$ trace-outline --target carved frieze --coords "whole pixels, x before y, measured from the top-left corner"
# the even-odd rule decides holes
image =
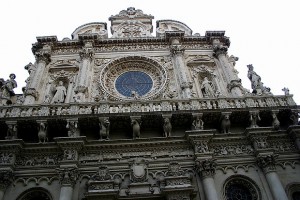
[[[38,154],[36,155],[21,155],[17,156],[16,165],[20,167],[37,167],[46,166],[44,167],[54,166],[58,165],[58,161],[62,159],[61,158],[59,155],[55,154],[51,155],[47,154]]]

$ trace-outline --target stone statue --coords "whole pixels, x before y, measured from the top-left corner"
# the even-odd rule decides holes
[[[12,124],[8,124],[7,135],[5,138],[7,140],[17,139],[17,125]]]
[[[164,121],[163,130],[164,128],[164,133],[165,137],[170,137],[171,135],[172,126],[169,118],[165,118]]]
[[[203,81],[201,85],[201,89],[203,92],[205,97],[215,97],[215,89],[213,83],[210,81],[209,81],[207,77],[204,77]]]
[[[253,89],[253,93],[257,94],[258,95],[267,94],[271,94],[270,89],[271,88],[265,87],[261,81],[261,77],[253,70],[253,68],[252,64],[249,65],[247,65],[248,69],[248,72],[247,77],[250,79],[251,83],[251,88]]]
[[[200,116],[198,116],[193,120],[192,125],[192,130],[203,130],[204,127],[204,123]]]
[[[226,133],[229,134],[230,132],[231,123],[230,120],[230,114],[226,114],[228,113],[224,114],[221,118],[221,131],[222,133]]]
[[[131,122],[132,127],[133,131],[133,139],[140,138],[140,125],[138,121],[133,119]]]
[[[10,99],[10,97],[15,95],[14,91],[12,90],[17,87],[17,82],[15,81],[16,75],[12,73],[12,74],[9,75],[9,79],[5,81],[3,80],[5,79],[1,79],[0,83],[1,89],[0,87],[1,93],[1,97],[4,98]]]
[[[289,89],[285,87],[281,90],[284,91],[285,96],[289,95]]]
[[[51,103],[64,103],[64,102],[66,95],[66,88],[63,84],[63,81],[59,81],[59,83],[55,90],[56,91],[55,94],[52,99]]]
[[[100,141],[101,139],[102,141],[103,137],[107,137],[106,138],[108,141],[109,139],[110,124],[109,119],[103,119],[105,120],[100,120],[99,126],[100,128],[99,134],[100,136]]]
[[[274,113],[272,114],[273,122],[272,120],[272,125],[275,130],[279,130],[280,126],[280,122],[277,117],[276,113]]]
[[[39,143],[46,143],[44,142],[48,141],[47,134],[47,128],[45,123],[43,122],[42,121],[39,125],[38,129],[38,133]]]

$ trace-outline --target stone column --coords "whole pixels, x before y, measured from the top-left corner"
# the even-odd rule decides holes
[[[213,44],[214,56],[220,61],[221,67],[227,83],[227,88],[231,93],[234,96],[242,96],[242,92],[241,87],[242,89],[241,81],[234,72],[233,69],[233,67],[229,61],[227,57],[227,53],[228,47],[221,44],[219,40],[214,40]]]
[[[26,90],[25,93],[25,97],[24,104],[26,105],[30,104],[34,104],[37,99],[39,94],[38,93],[39,87],[43,81],[44,77],[43,75],[44,75],[47,64],[51,61],[50,56],[51,58],[51,47],[47,45],[45,45],[42,50],[36,52],[35,54],[37,65],[36,70],[32,79],[30,82],[29,86]]]
[[[75,166],[70,165],[72,166],[65,165],[67,166],[61,166],[58,170],[61,186],[60,192],[60,196],[59,200],[72,200],[73,192],[73,188],[76,182],[78,175],[77,167],[74,165]]]
[[[81,60],[81,66],[77,79],[77,85],[75,90],[77,101],[82,101],[85,99],[85,95],[88,88],[90,82],[89,77],[91,76],[89,76],[91,69],[91,63],[94,56],[94,52],[92,43],[90,42],[86,42],[84,46],[79,53]]]
[[[185,98],[191,98],[191,95],[192,81],[190,81],[188,77],[184,60],[184,47],[182,46],[177,38],[173,38],[171,42],[170,50],[172,54],[174,62],[174,66],[177,78],[178,78],[180,86],[182,90],[182,97]]]
[[[287,130],[290,136],[293,140],[295,143],[295,144],[300,151],[300,126],[298,125],[292,125],[290,126],[289,126],[288,130]]]
[[[57,169],[57,173],[59,174],[60,184],[61,182],[60,199],[58,200],[72,200],[73,190],[73,188],[76,183],[79,174],[78,167],[77,167],[79,162],[78,159],[79,152],[82,148],[86,139],[86,137],[57,137],[59,138],[54,138],[54,139],[63,152],[63,157],[59,164],[61,164],[59,169]],[[76,123],[76,118],[75,121]]]
[[[215,159],[209,158],[208,159],[202,160],[197,160],[196,163],[196,168],[202,180],[205,195],[207,200],[219,200],[218,195],[216,190],[214,181],[213,177],[215,173],[215,169],[216,165]]]
[[[275,161],[275,160],[278,155],[276,155],[269,153],[271,154],[264,154],[266,155],[260,154],[258,155],[257,159],[257,163],[262,169],[264,173],[269,186],[274,199],[275,200],[288,200],[288,198],[283,187],[279,178],[276,172]]]
[[[4,196],[6,190],[8,186],[12,183],[13,179],[13,173],[11,169],[0,169],[0,200],[2,200]]]

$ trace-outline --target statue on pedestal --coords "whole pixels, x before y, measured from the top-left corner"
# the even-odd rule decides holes
[[[58,86],[55,89],[56,93],[55,91],[55,94],[52,99],[51,103],[64,103],[64,102],[66,95],[66,88],[63,84],[63,81],[59,81],[59,82]]]

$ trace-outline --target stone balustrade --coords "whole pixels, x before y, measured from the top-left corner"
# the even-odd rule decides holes
[[[98,114],[117,113],[141,113],[154,112],[177,111],[208,110],[231,109],[240,109],[272,107],[289,107],[293,108],[297,106],[290,94],[286,96],[254,96],[234,98],[220,98],[222,97],[211,99],[206,98],[198,99],[192,99],[186,100],[172,99],[147,101],[141,100],[127,100],[119,102],[113,101],[102,101],[90,103],[79,103],[57,104],[22,105],[14,104],[7,106],[0,106],[0,118],[15,118],[38,117],[61,116],[84,115]]]

